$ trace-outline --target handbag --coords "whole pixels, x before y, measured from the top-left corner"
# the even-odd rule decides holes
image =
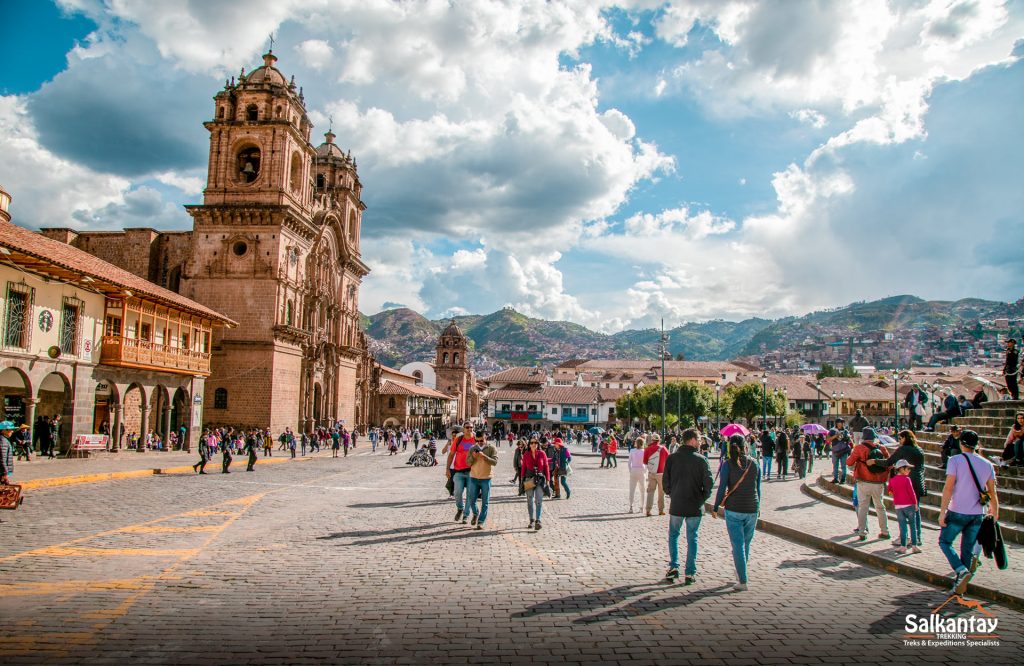
[[[15,484],[5,484],[0,486],[0,509],[7,510],[15,510],[20,506],[24,499],[21,494],[23,486]]]
[[[979,498],[980,504],[984,506],[988,505],[991,499],[990,494],[986,491],[982,489],[972,465],[971,466],[969,454],[964,454],[966,462],[968,466],[977,489],[979,493]]]
[[[534,477],[529,477],[523,481],[523,488],[527,491],[532,491],[536,486],[536,482]]]

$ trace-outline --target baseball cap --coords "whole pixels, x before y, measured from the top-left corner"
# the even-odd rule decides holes
[[[960,443],[961,447],[965,447],[973,449],[978,447],[979,437],[975,431],[969,429],[962,431],[960,438]]]

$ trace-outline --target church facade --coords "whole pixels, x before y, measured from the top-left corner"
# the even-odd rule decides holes
[[[361,259],[362,191],[355,160],[334,143],[335,135],[328,131],[319,147],[310,142],[312,126],[306,114],[303,91],[276,68],[277,57],[268,51],[260,68],[231,80],[214,96],[213,119],[203,124],[210,134],[208,177],[202,205],[185,206],[194,221],[191,232],[161,232],[150,229],[79,233],[66,229],[43,229],[42,234],[71,244],[230,317],[239,326],[214,332],[210,375],[203,395],[207,424],[302,429],[343,420],[350,427],[366,423],[367,351],[359,320],[359,288],[369,269]]]

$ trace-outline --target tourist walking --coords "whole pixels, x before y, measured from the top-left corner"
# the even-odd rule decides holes
[[[775,451],[775,443],[767,429],[761,432],[760,441],[762,460],[762,473],[766,481],[770,480]]]
[[[748,576],[747,567],[750,557],[750,547],[756,527],[761,491],[761,479],[755,462],[747,458],[746,453],[745,441],[742,435],[736,434],[729,438],[729,459],[720,467],[720,482],[712,514],[716,518],[725,518],[738,582],[733,587],[733,591],[744,591],[748,589]]]
[[[1018,382],[1020,363],[1015,339],[1011,338],[1006,341],[1006,352],[1003,372],[1006,386],[1012,400],[1019,400],[1019,387]]]
[[[897,515],[899,530],[899,544],[895,552],[899,554],[905,554],[909,550],[916,554],[921,552],[921,544],[919,500],[909,476],[913,466],[909,461],[902,459],[896,462],[888,486],[893,499],[894,508]]]
[[[617,457],[618,441],[614,434],[609,434],[607,438],[607,442],[606,446],[608,467],[610,468],[614,467],[617,468]]]
[[[560,498],[563,490],[567,501],[571,496],[571,489],[568,483],[567,478],[569,471],[569,467],[572,457],[571,453],[560,438],[556,437],[554,440],[554,454],[555,468],[551,471],[555,479],[554,486],[554,498]]]
[[[846,460],[852,450],[852,439],[849,433],[845,428],[845,422],[841,419],[837,419],[834,428],[829,430],[825,443],[830,447],[833,466],[833,474],[832,483],[845,484],[847,476],[847,469]]]
[[[245,435],[245,451],[248,455],[247,466],[246,471],[250,472],[254,471],[254,466],[257,460],[257,452],[256,454],[257,445],[258,431],[255,432],[251,431]]]
[[[960,442],[963,454],[950,457],[940,507],[939,524],[941,528],[938,546],[945,556],[953,571],[950,593],[963,594],[978,563],[972,560],[977,537],[986,512],[998,521],[999,505],[995,482],[995,473],[992,464],[983,457],[975,453],[979,440],[977,433],[972,430],[965,430],[961,433]],[[961,539],[959,555],[952,547],[958,535]]]
[[[806,435],[801,433],[797,435],[793,445],[792,457],[794,470],[800,479],[805,479],[805,465],[809,452],[807,446],[807,440]]]
[[[526,446],[526,442],[523,440],[518,440],[513,455],[514,478],[510,480],[510,484],[515,484],[521,481],[521,466],[523,453],[525,452]]]
[[[705,503],[711,494],[714,481],[707,458],[698,452],[699,433],[693,428],[682,431],[682,445],[673,453],[668,455],[661,473],[663,487],[670,496],[668,542],[669,562],[666,580],[676,580],[679,576],[679,564],[678,545],[680,534],[685,522],[687,548],[684,572],[684,584],[689,585],[696,581],[696,560],[698,552],[698,534]],[[651,505],[648,498],[648,516]]]
[[[489,499],[493,474],[493,467],[497,464],[498,458],[497,449],[493,445],[485,443],[482,447],[478,444],[472,447],[467,457],[470,468],[468,486],[468,503],[472,516],[471,524],[475,526],[477,530],[483,530],[485,525],[488,514]],[[476,507],[478,497],[480,501],[480,508]]]
[[[231,451],[227,441],[224,441],[221,446],[222,452],[222,474],[230,473],[229,468],[232,461]]]
[[[789,469],[789,437],[785,431],[781,431],[776,435],[775,450],[777,465],[777,479],[786,480]]]
[[[878,443],[875,431],[871,428],[864,428],[860,442],[854,448],[845,463],[853,469],[858,501],[857,510],[858,525],[854,531],[862,542],[867,539],[867,518],[870,505],[874,504],[879,527],[879,539],[890,539],[886,509],[883,500],[884,487],[889,475],[888,466],[889,452],[884,446]]]
[[[531,438],[527,448],[522,456],[520,471],[521,476],[520,487],[520,493],[526,495],[529,518],[529,528],[540,531],[541,525],[542,506],[545,489],[550,481],[550,471],[546,454],[540,448],[539,438]]]
[[[646,516],[651,516],[655,497],[656,495],[659,515],[665,515],[665,487],[663,483],[663,475],[666,463],[670,455],[668,450],[661,442],[660,436],[656,433],[650,436],[650,441],[644,451],[643,459],[647,469],[646,499],[645,506]],[[699,442],[695,442],[695,448]]]
[[[634,513],[634,507],[635,495],[638,488],[643,492],[645,486],[647,470],[644,461],[644,449],[645,439],[641,436],[636,439],[629,451],[628,465],[629,473],[629,513]]]
[[[199,441],[198,451],[201,459],[193,466],[193,469],[200,474],[205,474],[205,467],[209,460],[211,454],[210,451],[209,440],[211,436],[209,429],[208,428],[200,438]]]
[[[468,519],[465,514],[465,498],[468,487],[470,465],[468,461],[468,456],[470,451],[476,443],[473,433],[471,423],[466,422],[461,432],[453,435],[450,448],[447,453],[447,467],[449,475],[453,482],[457,512],[454,520],[465,524]]]

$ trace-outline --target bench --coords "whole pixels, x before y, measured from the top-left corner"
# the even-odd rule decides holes
[[[109,436],[100,434],[89,434],[87,435],[76,435],[66,457],[88,457],[90,451],[106,451],[109,446]]]

